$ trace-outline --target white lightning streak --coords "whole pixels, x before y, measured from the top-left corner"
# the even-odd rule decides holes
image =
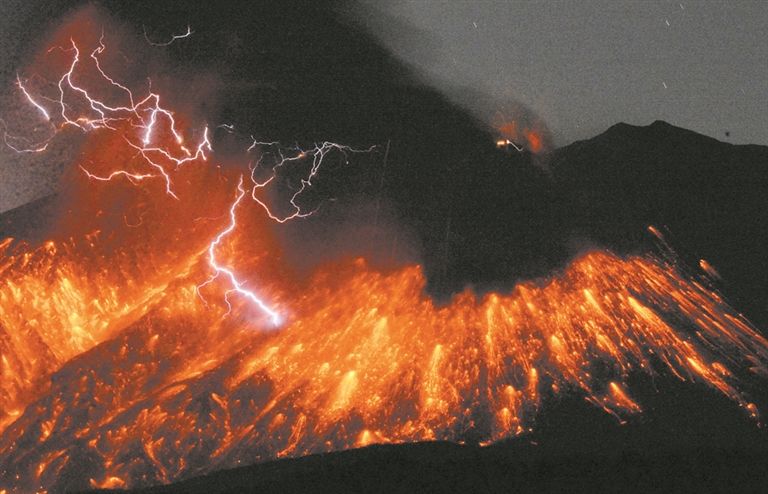
[[[224,275],[229,281],[232,286],[225,294],[225,300],[231,312],[231,307],[228,297],[230,293],[237,293],[253,303],[262,311],[269,316],[274,326],[279,326],[282,322],[283,318],[274,310],[267,305],[264,301],[251,291],[244,288],[245,283],[238,280],[233,270],[227,267],[220,265],[216,257],[216,248],[220,245],[224,238],[230,234],[237,227],[235,211],[247,192],[243,187],[243,178],[241,175],[237,187],[238,193],[229,210],[230,222],[228,226],[218,234],[210,244],[208,250],[208,262],[215,272],[209,279],[196,287],[198,295],[202,297],[199,292],[201,288],[211,283],[221,275]]]

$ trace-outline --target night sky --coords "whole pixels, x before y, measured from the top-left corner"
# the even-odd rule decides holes
[[[768,8],[759,0],[681,2],[664,0],[560,1],[501,1],[398,0],[385,3],[363,0],[344,9],[356,22],[366,27],[428,84],[436,87],[480,118],[489,118],[488,108],[523,108],[527,118],[538,117],[553,135],[556,147],[595,136],[619,121],[643,126],[659,119],[731,143],[768,145]],[[0,90],[3,122],[11,120],[20,103],[13,82],[25,46],[21,40],[29,38],[29,26],[40,26],[33,1],[0,0],[0,73],[5,87]],[[58,175],[51,173],[51,163],[14,153],[4,147],[0,152],[0,212],[50,193]],[[67,160],[55,159],[57,165]]]
[[[362,15],[395,54],[426,73],[428,80],[441,87],[467,86],[503,101],[515,100],[525,105],[546,122],[559,145],[594,136],[618,121],[645,126],[658,119],[732,143],[768,144],[768,9],[764,1],[750,0],[680,2],[676,0],[544,1],[481,0],[477,1],[423,0],[397,0],[385,8],[370,0],[398,22],[388,23],[372,10]],[[409,25],[414,32],[407,36],[402,35],[402,24]],[[472,101],[460,102],[471,109]]]

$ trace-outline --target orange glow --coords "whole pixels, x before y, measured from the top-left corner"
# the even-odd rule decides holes
[[[477,430],[485,443],[520,434],[535,426],[535,415],[551,393],[581,393],[591,402],[622,420],[643,408],[630,395],[625,381],[630,374],[663,372],[707,385],[733,399],[756,419],[758,409],[739,392],[735,375],[744,375],[732,362],[760,362],[755,371],[766,373],[768,342],[718,297],[696,282],[686,281],[674,266],[653,257],[619,258],[605,252],[592,252],[574,261],[563,273],[544,282],[523,283],[507,294],[492,294],[479,298],[467,291],[442,308],[423,295],[425,280],[418,265],[384,273],[371,270],[362,259],[323,268],[310,280],[293,285],[289,297],[278,279],[265,282],[291,315],[286,325],[277,332],[252,317],[253,311],[246,303],[235,303],[229,316],[225,307],[203,307],[194,293],[194,284],[205,268],[202,252],[181,263],[192,267],[159,280],[147,279],[138,299],[120,289],[120,276],[102,278],[105,296],[87,295],[86,274],[49,275],[49,266],[61,264],[70,252],[42,247],[30,255],[47,259],[38,272],[8,267],[2,293],[4,314],[18,313],[63,332],[44,340],[60,357],[44,366],[13,367],[2,389],[15,390],[13,406],[27,409],[20,417],[8,417],[0,448],[6,452],[5,469],[24,459],[40,458],[23,485],[36,485],[63,467],[76,447],[64,438],[74,435],[96,455],[104,474],[92,485],[136,485],[138,472],[150,468],[157,481],[170,481],[192,468],[204,441],[221,461],[217,466],[235,466],[235,460],[293,456],[376,443],[427,440],[460,440],[468,429]],[[30,303],[29,294],[47,285],[70,296],[60,311],[49,310],[57,304]],[[30,349],[7,354],[34,362],[36,353],[19,322],[3,329]],[[42,384],[56,366],[81,376],[70,383]],[[147,459],[126,464],[119,456],[138,440]],[[86,422],[74,420],[80,402],[99,403]],[[610,368],[611,382],[599,382],[590,371],[597,361]],[[697,333],[687,333],[666,322],[669,314],[696,326]],[[36,429],[32,450],[15,451],[11,446]],[[67,323],[76,315],[84,320],[114,321],[98,327]],[[246,249],[235,254],[247,258]]]
[[[534,153],[541,153],[544,149],[544,141],[540,132],[526,127],[520,130],[515,122],[508,122],[501,125],[496,129],[502,138],[496,141],[496,146],[500,148],[512,145],[516,142],[524,142],[529,150]]]
[[[542,137],[537,132],[526,130],[525,135],[529,149],[534,153],[538,153],[542,151],[543,147]]]
[[[515,116],[518,112],[514,111],[506,112],[499,110],[494,114],[492,125],[498,136],[496,143],[497,147],[504,147],[512,145],[519,150],[526,147],[530,152],[536,154],[544,151],[550,146],[549,135],[545,127],[542,122],[527,117],[523,114],[518,116],[523,119],[519,122]]]
[[[604,250],[586,253],[549,278],[518,283],[510,292],[479,295],[466,290],[441,307],[425,294],[426,278],[417,264],[380,272],[360,258],[322,266],[308,277],[298,275],[284,261],[271,233],[268,213],[254,201],[244,200],[237,212],[239,221],[215,251],[220,264],[234,267],[248,288],[255,287],[284,317],[280,328],[225,284],[211,283],[202,300],[197,287],[211,275],[208,247],[227,224],[241,170],[222,168],[197,156],[186,167],[170,167],[176,199],[162,185],[146,187],[124,182],[95,183],[82,173],[72,179],[77,192],[74,216],[65,216],[58,237],[37,247],[0,239],[0,492],[26,492],[54,487],[59,475],[78,476],[73,462],[88,458],[81,485],[95,487],[130,487],[170,481],[244,463],[384,443],[436,440],[493,442],[533,430],[538,412],[554,394],[576,394],[622,421],[642,411],[642,402],[629,388],[630,376],[672,375],[725,395],[757,421],[758,408],[747,399],[739,384],[752,374],[768,375],[768,340],[705,284],[683,274],[673,257],[648,255],[622,258]],[[126,153],[124,134],[135,127],[114,125],[115,131],[88,135],[81,160],[102,164],[104,174],[132,165],[137,152]],[[168,129],[156,133],[154,145],[175,149],[180,145]],[[123,221],[127,212],[142,218],[141,224]]]
[[[700,268],[710,276],[715,279],[719,279],[721,278],[719,273],[709,262],[704,259],[700,259],[699,264]]]
[[[90,483],[93,488],[105,489],[109,489],[122,488],[126,487],[126,483],[118,477],[111,476],[107,478],[102,482],[98,482],[92,478]]]
[[[502,136],[508,139],[513,140],[519,137],[517,125],[514,121],[510,122],[506,122],[501,125],[498,129]]]

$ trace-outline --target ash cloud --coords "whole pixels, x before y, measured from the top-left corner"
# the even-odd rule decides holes
[[[438,35],[418,27],[406,18],[396,14],[401,8],[380,8],[369,2],[352,3],[349,16],[354,22],[363,27],[394,55],[410,72],[410,84],[421,84],[437,89],[453,103],[469,112],[489,133],[497,141],[512,141],[504,144],[542,155],[554,149],[555,137],[546,122],[530,107],[514,96],[516,88],[508,88],[498,94],[492,94],[479,86],[465,84],[459,74],[454,78],[446,77],[447,70],[445,65],[451,63],[452,57]]]
[[[151,91],[163,94],[163,104],[184,115],[183,123],[191,129],[215,112],[221,88],[220,78],[201,64],[174,62],[168,49],[159,49],[149,45],[136,25],[125,22],[97,4],[51,2],[35,12],[22,8],[4,20],[17,26],[5,33],[17,35],[12,39],[2,37],[8,48],[6,61],[2,67],[0,99],[0,130],[6,143],[0,143],[0,212],[15,208],[36,199],[69,190],[70,173],[79,171],[80,148],[85,141],[83,133],[70,127],[57,126],[53,121],[60,110],[57,82],[68,70],[72,60],[72,42],[76,43],[81,51],[80,66],[89,65],[91,51],[99,47],[99,39],[103,34],[105,49],[98,55],[105,71],[112,77],[129,88],[140,99]],[[47,123],[32,106],[18,86],[17,77],[53,118]],[[87,88],[100,87],[92,69],[77,73],[77,83]],[[109,90],[98,95],[113,104],[126,95]],[[26,26],[25,32],[18,32],[18,26]],[[45,152],[30,152],[45,147]]]

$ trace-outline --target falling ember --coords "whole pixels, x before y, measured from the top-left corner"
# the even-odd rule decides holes
[[[720,275],[718,271],[707,261],[704,259],[699,260],[699,265],[702,270],[710,276],[715,279],[720,279]]]
[[[562,274],[543,283],[523,283],[508,294],[493,294],[479,299],[467,292],[441,308],[423,295],[425,281],[418,266],[407,267],[388,274],[375,272],[361,260],[320,270],[307,286],[296,287],[296,296],[286,303],[293,317],[280,332],[262,333],[236,315],[248,310],[246,303],[233,304],[232,311],[204,309],[196,300],[194,284],[205,264],[201,262],[169,283],[122,330],[93,334],[106,342],[94,348],[90,341],[76,359],[62,364],[51,383],[16,400],[25,413],[7,422],[0,444],[3,472],[29,472],[20,485],[54,484],[62,471],[87,453],[97,463],[86,473],[95,479],[121,478],[129,485],[168,481],[246,461],[355,447],[373,442],[399,442],[442,439],[459,441],[472,429],[491,442],[532,429],[547,392],[544,381],[560,393],[579,393],[620,420],[642,410],[626,383],[630,375],[664,373],[707,385],[741,405],[750,416],[758,416],[755,407],[737,388],[737,377],[748,362],[760,362],[753,372],[766,373],[768,342],[715,294],[696,282],[685,280],[675,267],[652,257],[622,259],[600,251],[575,260]],[[7,294],[30,290],[31,286],[4,287],[3,312],[34,309]],[[47,344],[52,349],[76,336],[73,325],[59,324],[73,332]],[[610,369],[607,383],[594,377],[595,364]],[[146,452],[126,462],[124,455],[137,447]],[[96,402],[83,421],[81,407]],[[44,272],[29,280],[44,283]],[[468,413],[474,417],[471,425],[461,418]],[[17,483],[10,478],[2,480],[9,488]],[[14,337],[15,326],[3,329]]]
[[[32,248],[9,239],[0,240],[0,399],[0,492],[151,485],[259,460],[386,443],[434,440],[464,441],[470,435],[487,444],[535,429],[537,414],[553,394],[575,394],[622,421],[642,411],[643,404],[630,385],[630,377],[664,374],[708,388],[729,398],[757,421],[759,412],[740,385],[752,375],[768,376],[768,341],[707,285],[684,274],[674,257],[649,255],[622,258],[605,251],[590,251],[547,279],[520,283],[510,292],[479,296],[468,290],[441,307],[423,293],[426,281],[420,267],[413,264],[382,273],[358,258],[320,267],[309,280],[299,278],[284,261],[270,234],[269,224],[307,216],[294,193],[286,215],[272,210],[260,193],[288,164],[305,163],[309,169],[299,192],[308,188],[327,154],[358,152],[333,143],[273,153],[276,161],[251,172],[249,184],[239,170],[218,168],[207,128],[198,133],[195,150],[188,149],[174,113],[160,106],[160,95],[137,96],[110,77],[97,62],[101,40],[89,65],[111,89],[124,95],[124,103],[109,105],[70,80],[85,50],[72,41],[70,73],[61,77],[59,97],[76,92],[81,106],[59,99],[62,112],[51,117],[57,125],[69,122],[90,133],[85,155],[92,163],[109,163],[79,176],[93,196],[102,187],[123,187],[163,206],[146,208],[141,224],[122,224],[132,233],[117,247],[100,231]],[[131,158],[112,159],[116,148]],[[273,143],[253,143],[262,150]],[[40,112],[30,97],[31,111]]]

